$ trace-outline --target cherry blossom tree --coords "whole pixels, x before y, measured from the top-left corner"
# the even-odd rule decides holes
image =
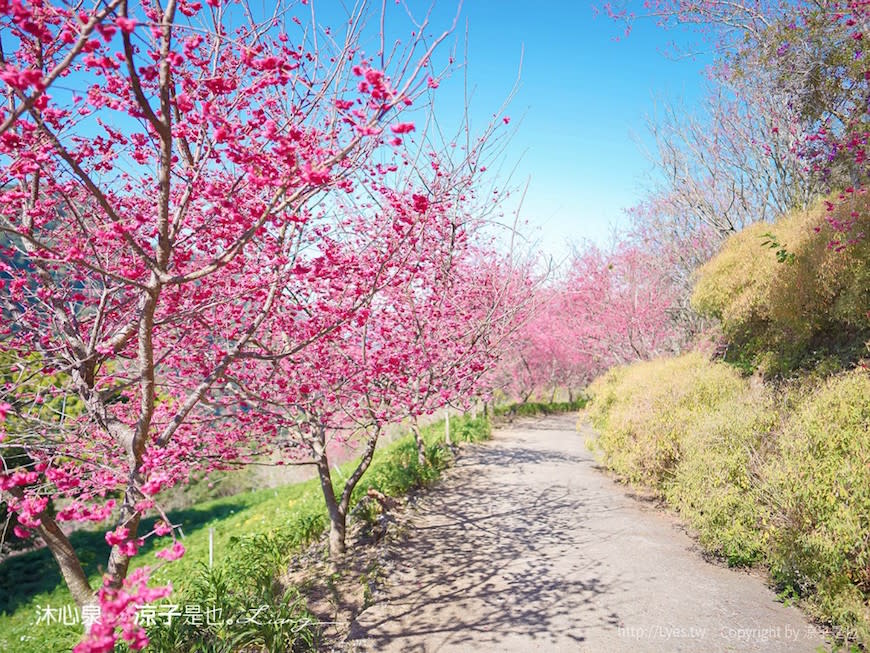
[[[590,367],[583,359],[580,335],[571,329],[569,316],[575,308],[569,301],[561,280],[557,279],[538,289],[534,297],[534,308],[518,333],[513,346],[502,362],[502,372],[499,386],[502,391],[522,402],[528,402],[533,395],[551,390],[551,399],[561,386],[570,389],[585,386],[584,374]]]
[[[641,242],[630,240],[617,244],[607,253],[591,248],[580,253],[572,263],[567,286],[578,310],[574,315],[575,328],[581,333],[588,334],[584,339],[601,369],[633,360],[646,359],[679,351],[694,334],[679,321],[678,289],[669,274],[672,264],[670,260],[660,258],[661,253]]]
[[[482,250],[474,236],[476,220],[462,211],[473,175],[466,165],[463,180],[438,177],[441,166],[434,166],[434,178],[425,183],[430,192],[441,183],[452,191],[436,194],[440,201],[432,203],[411,187],[405,194],[384,190],[371,208],[379,211],[367,234],[357,229],[352,239],[346,233],[329,248],[330,265],[339,275],[321,271],[311,277],[307,293],[317,303],[325,293],[332,293],[331,309],[337,312],[331,332],[297,353],[285,350],[288,329],[298,329],[299,316],[276,312],[267,331],[273,337],[261,339],[228,379],[227,390],[253,406],[253,412],[236,415],[248,431],[266,426],[260,440],[265,448],[277,446],[284,463],[313,465],[318,472],[330,521],[330,555],[336,563],[345,552],[346,522],[355,488],[369,466],[383,428],[408,416],[414,424],[419,416],[451,403],[467,403],[488,365],[493,363],[502,341],[523,304],[518,293],[505,292],[504,267],[493,263],[500,259],[493,251]],[[336,458],[351,451],[360,454],[349,476],[337,483],[333,471]],[[300,319],[322,318],[322,309]],[[333,265],[340,254],[348,260],[341,266]],[[362,308],[350,310],[362,301]]]
[[[548,392],[551,402],[560,388],[567,389],[570,395],[611,366],[676,352],[688,345],[704,326],[690,310],[681,266],[685,266],[686,242],[676,243],[646,237],[641,230],[624,234],[608,249],[589,244],[575,250],[566,268],[537,290],[533,310],[518,332],[514,345],[501,362],[498,375],[501,387],[508,395],[526,401],[536,394]]]
[[[440,75],[432,55],[450,31],[433,34],[426,19],[416,25],[410,40],[390,45],[382,32],[372,57],[359,47],[366,9],[353,11],[338,34],[323,26],[309,4],[277,5],[268,16],[243,3],[175,1],[133,6],[125,0],[112,0],[89,7],[76,3],[5,3],[2,16],[4,106],[0,110],[0,290],[0,351],[4,365],[0,402],[2,468],[0,492],[20,531],[35,531],[51,550],[77,603],[94,602],[94,592],[60,523],[113,520],[105,585],[99,596],[105,620],[90,642],[96,651],[112,645],[117,624],[132,647],[143,646],[142,633],[129,622],[134,601],[154,596],[141,574],[125,582],[129,563],[144,539],[138,524],[161,490],[187,479],[193,470],[242,459],[251,451],[250,432],[237,427],[236,414],[250,410],[229,387],[233,371],[261,358],[279,315],[283,342],[269,353],[287,361],[330,337],[364,308],[398,263],[383,255],[373,275],[366,259],[343,244],[368,228],[376,213],[335,221],[333,210],[344,197],[384,188],[400,165],[414,165],[403,144],[416,125],[400,115],[410,108],[421,109]],[[157,535],[174,532],[166,519],[154,528]],[[175,558],[184,551],[177,542],[163,557]],[[354,288],[335,281],[355,277]]]
[[[432,210],[422,194],[406,195],[382,188],[374,220],[367,220],[368,232],[359,228],[320,243],[322,255],[312,260],[312,272],[305,290],[309,303],[300,311],[275,313],[266,333],[228,380],[227,390],[254,406],[254,412],[236,416],[249,430],[266,427],[261,439],[264,454],[277,445],[288,463],[315,465],[319,475],[331,523],[330,549],[334,558],[343,554],[346,519],[353,489],[370,464],[380,432],[385,425],[396,420],[403,398],[392,379],[413,362],[405,347],[409,316],[401,297],[410,289],[425,285],[425,271],[439,264],[445,242],[441,211]],[[361,458],[337,497],[331,470],[332,456],[352,448],[362,440]],[[330,332],[302,350],[287,347],[288,337],[299,329],[299,322],[314,322],[309,331],[318,332],[326,315]]]
[[[528,319],[532,309],[536,280],[527,264],[518,262],[510,256],[500,256],[496,253],[478,249],[472,252],[470,260],[453,262],[451,276],[435,288],[436,300],[411,302],[414,313],[413,345],[420,361],[415,374],[403,375],[400,379],[406,387],[408,398],[406,414],[416,441],[419,465],[425,464],[425,447],[419,428],[419,416],[432,414],[445,406],[466,410],[481,397],[486,402],[492,393],[492,374],[511,353],[517,336]]]

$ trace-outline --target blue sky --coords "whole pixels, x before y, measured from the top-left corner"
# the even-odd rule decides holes
[[[508,169],[519,160],[513,183],[530,183],[520,215],[529,222],[532,234],[544,250],[559,258],[568,251],[566,243],[589,239],[602,243],[608,240],[613,225],[625,220],[623,210],[640,200],[652,169],[637,140],[646,136],[645,116],[653,112],[656,99],[666,98],[692,106],[704,94],[703,58],[675,59],[664,54],[672,42],[688,43],[691,35],[664,31],[650,22],[638,22],[628,39],[615,40],[621,28],[603,15],[595,18],[591,3],[547,0],[536,5],[516,0],[466,0],[462,12],[459,38],[468,26],[468,81],[476,89],[472,101],[472,118],[481,129],[514,85],[522,52],[523,62],[519,90],[507,111],[516,130],[505,155]],[[462,73],[439,89],[439,110],[460,108]],[[436,0],[435,21],[444,24],[452,20],[456,5],[448,0]]]
[[[456,46],[462,59],[466,29],[468,36],[467,70],[458,70],[435,93],[436,109],[443,125],[458,124],[462,111],[464,74],[473,93],[471,104],[472,128],[483,129],[513,88],[523,56],[518,91],[507,110],[512,137],[502,159],[490,168],[516,169],[509,183],[518,188],[529,182],[520,217],[529,223],[529,239],[559,260],[569,251],[568,243],[590,240],[605,244],[614,226],[625,222],[624,210],[641,200],[652,169],[638,141],[646,138],[645,116],[653,112],[656,99],[670,99],[690,107],[702,97],[704,57],[675,59],[664,54],[674,40],[683,45],[693,38],[686,32],[663,31],[651,22],[638,21],[630,37],[617,40],[622,28],[604,15],[596,17],[591,3],[571,0],[543,0],[534,6],[526,0],[464,0],[457,29],[440,54]],[[440,33],[455,17],[458,0],[403,0],[418,18],[433,6],[430,32]],[[341,28],[349,7],[332,0],[314,0],[319,23]],[[386,30],[389,37],[406,39],[410,30],[403,5],[388,0]],[[371,0],[369,21],[363,40],[371,52],[376,49],[379,3]],[[304,17],[311,7],[298,6],[294,12]],[[262,13],[271,12],[273,5],[263,0]]]

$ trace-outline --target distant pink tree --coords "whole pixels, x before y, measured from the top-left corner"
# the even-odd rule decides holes
[[[407,414],[416,440],[419,464],[425,463],[424,443],[419,430],[418,418],[447,406],[466,410],[479,399],[488,400],[492,392],[493,374],[512,353],[518,334],[528,320],[533,304],[535,281],[530,269],[512,258],[484,249],[476,248],[468,252],[465,260],[454,259],[445,286],[435,289],[435,297],[429,302],[414,301],[413,305],[415,314],[413,345],[419,352],[421,363],[416,374],[401,379],[405,385],[410,398]]]
[[[552,399],[559,388],[565,388],[571,393],[576,389],[583,387],[588,380],[586,376],[591,368],[589,361],[577,334],[572,330],[571,317],[576,309],[570,302],[570,298],[559,280],[538,289],[534,298],[534,309],[524,323],[503,363],[503,374],[502,389],[524,403],[537,393],[549,392]]]
[[[651,358],[678,350],[686,342],[686,335],[675,319],[677,292],[668,274],[670,262],[658,259],[657,253],[637,242],[619,242],[609,253],[592,248],[580,252],[575,256],[567,278],[566,286],[569,300],[573,306],[572,324],[587,352],[593,356],[598,368],[596,373],[612,365],[634,360]]]
[[[568,390],[570,399],[593,378],[612,366],[675,352],[689,344],[700,328],[683,303],[685,288],[678,271],[684,251],[678,246],[666,248],[659,242],[644,240],[642,232],[635,231],[626,235],[608,250],[589,244],[575,251],[566,269],[537,291],[533,310],[519,331],[513,347],[500,366],[500,378],[506,392],[525,402],[536,393],[548,392],[551,402],[560,388]]]

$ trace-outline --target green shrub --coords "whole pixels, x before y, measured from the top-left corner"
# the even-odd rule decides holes
[[[700,542],[704,548],[726,559],[730,565],[747,565],[758,561],[763,554],[764,537],[761,524],[766,520],[766,509],[761,500],[756,468],[761,451],[777,422],[777,414],[771,400],[761,388],[753,389],[747,383],[740,392],[720,402],[708,414],[699,414],[691,424],[682,445],[682,456],[673,478],[665,492],[666,498],[697,531]]]
[[[265,577],[258,556],[268,559],[272,556],[271,545],[253,538],[240,552],[250,557],[235,567],[222,566],[210,569],[204,563],[197,566],[187,593],[173,599],[171,605],[178,606],[183,615],[170,621],[158,617],[148,629],[150,642],[149,649],[155,651],[229,653],[241,650],[298,652],[317,650],[319,627],[316,619],[307,611],[304,598],[294,589],[285,589],[272,582],[272,570]],[[164,614],[170,604],[163,602],[152,607],[157,615]],[[196,606],[196,618],[189,615],[190,606]]]
[[[701,354],[694,353],[677,358],[650,361],[612,370],[591,384],[587,390],[592,399],[590,414],[594,425],[602,431],[595,444],[603,452],[606,464],[631,482],[646,485],[662,492],[671,481],[682,458],[684,445],[700,421],[719,404],[740,394],[745,385],[737,372],[725,365],[709,363]]]
[[[451,439],[458,442],[477,442],[491,438],[491,425],[488,419],[482,416],[473,418],[469,416],[463,416],[458,420],[451,418]]]
[[[495,416],[521,416],[526,417],[556,414],[576,411],[581,410],[586,406],[588,400],[585,396],[572,401],[564,402],[525,402],[508,404],[500,406],[496,406],[493,411]]]
[[[870,238],[864,238],[840,251],[829,244],[837,235],[828,225],[825,203],[821,202],[810,211],[788,214],[773,225],[759,224],[748,227],[727,240],[719,254],[699,270],[692,300],[693,306],[702,313],[720,319],[725,335],[733,342],[727,357],[730,361],[761,371],[766,377],[785,376],[798,368],[811,368],[833,356],[839,361],[838,368],[865,355],[870,326]],[[865,196],[849,202],[836,204],[836,213],[857,211],[859,223],[855,230],[870,234],[870,213]]]
[[[753,380],[741,378],[732,367],[691,354],[674,359],[643,362],[609,371],[587,388],[593,400],[586,413],[600,432],[594,443],[607,465],[628,480],[656,491],[696,530],[702,546],[733,564],[767,563],[773,577],[785,593],[801,598],[815,616],[836,626],[843,638],[870,645],[870,377],[865,370],[845,371],[823,381],[812,375],[771,389]]]
[[[603,454],[605,463],[629,481],[652,489],[668,500],[697,531],[701,544],[708,550],[723,557],[731,564],[752,564],[762,554],[762,536],[760,529],[763,513],[752,471],[757,449],[777,419],[770,400],[761,389],[754,389],[728,366],[710,362],[698,353],[677,358],[657,360],[614,369],[593,383],[588,390],[593,399],[588,413],[601,432],[594,443]]]
[[[778,581],[798,594],[810,597],[810,604],[818,615],[854,632],[866,643],[870,643],[870,609],[867,604],[870,591],[870,378],[866,372],[856,371],[832,379],[816,392],[803,392],[792,416],[785,424],[776,455],[770,457],[764,470],[765,488],[772,509],[770,560],[771,570]]]

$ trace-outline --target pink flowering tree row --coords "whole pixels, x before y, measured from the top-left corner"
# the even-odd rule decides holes
[[[612,366],[674,353],[688,345],[704,327],[688,306],[688,278],[695,262],[685,259],[694,248],[695,257],[706,257],[710,242],[693,243],[649,238],[639,227],[620,236],[616,243],[606,248],[588,244],[576,249],[564,269],[536,290],[532,301],[534,308],[516,333],[514,344],[500,359],[496,383],[509,396],[525,401],[534,396],[547,396],[552,402],[560,389],[567,390],[570,401],[594,378]]]
[[[293,460],[305,452],[326,476],[328,439],[364,439],[359,481],[385,423],[430,410],[471,392],[514,322],[523,284],[506,288],[490,252],[477,250],[473,218],[464,206],[480,171],[481,140],[449,163],[426,147],[420,119],[443,71],[436,67],[436,48],[449,36],[420,21],[406,42],[390,44],[382,32],[369,55],[360,47],[366,8],[349,15],[338,33],[325,28],[308,3],[277,6],[267,15],[239,2],[174,0],[165,3],[2,3],[2,105],[0,109],[0,362],[0,493],[19,535],[36,535],[48,545],[77,604],[100,602],[104,617],[81,650],[110,650],[118,632],[136,649],[144,645],[144,633],[131,621],[137,604],[165,594],[147,586],[147,571],[128,576],[129,564],[146,537],[176,533],[166,517],[148,534],[139,529],[143,514],[159,508],[159,493],[200,471],[219,468],[279,447]],[[104,587],[92,588],[62,522],[108,523]],[[334,530],[341,534],[353,485],[331,500],[324,480]],[[178,542],[158,555],[170,560],[184,554]]]
[[[446,194],[438,204],[423,202],[417,194],[409,198],[390,192],[382,199],[396,222],[379,221],[384,241],[344,242],[353,261],[315,276],[333,295],[329,305],[349,317],[340,327],[295,353],[285,349],[286,334],[293,325],[278,315],[268,338],[258,343],[259,351],[252,351],[228,378],[227,391],[252,408],[236,415],[247,433],[262,431],[263,454],[278,451],[284,464],[314,465],[320,479],[330,521],[330,556],[338,561],[344,553],[346,524],[354,489],[371,463],[380,435],[386,426],[409,418],[415,431],[417,419],[447,405],[467,406],[473,396],[485,390],[484,373],[496,362],[524,309],[528,285],[511,286],[510,269],[493,251],[481,249],[475,236],[479,224]],[[334,457],[352,449],[361,453],[351,474],[338,485],[333,477]],[[381,278],[360,286],[360,280],[375,270]],[[366,292],[365,305],[348,313],[359,301],[359,292]],[[454,186],[469,192],[460,182]]]

